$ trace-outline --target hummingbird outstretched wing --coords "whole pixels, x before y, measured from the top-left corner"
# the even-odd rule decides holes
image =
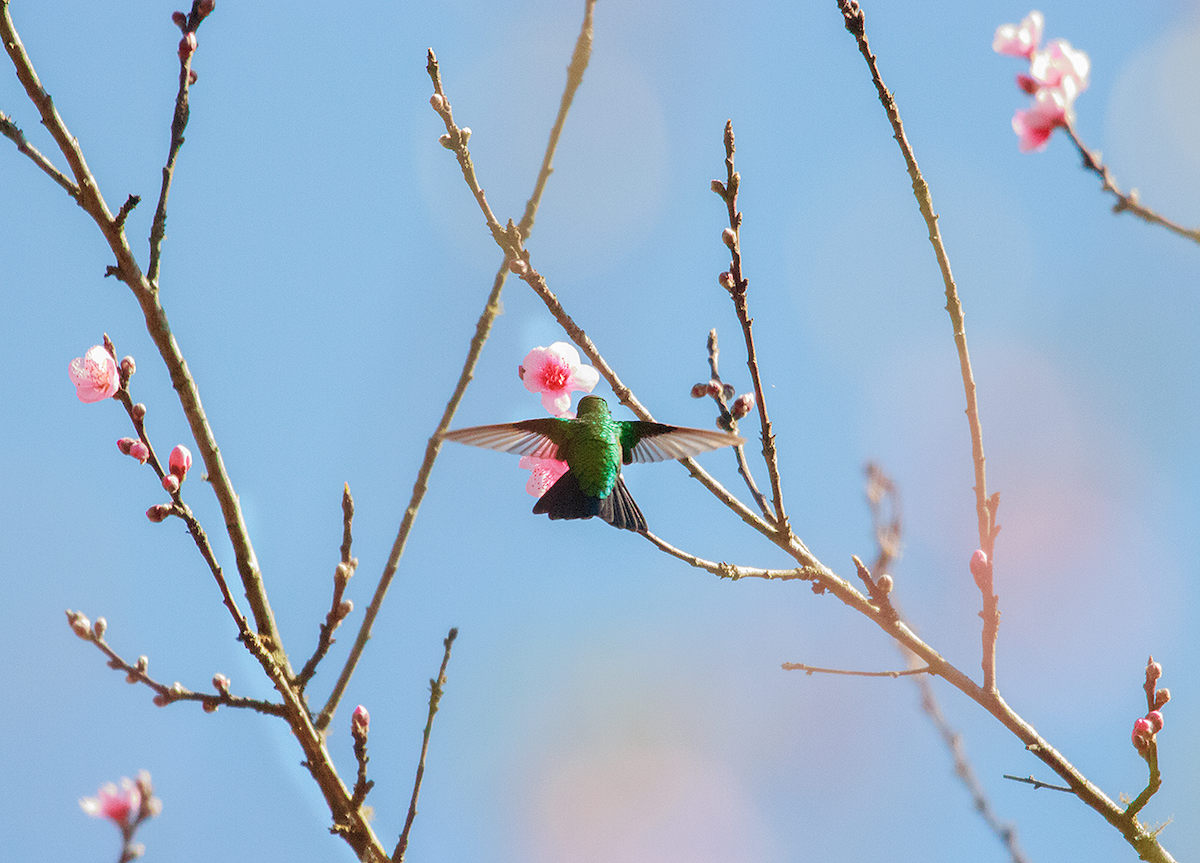
[[[559,446],[566,438],[569,421],[555,418],[540,418],[508,423],[478,426],[448,431],[443,434],[442,438],[480,447],[537,458],[556,458]]]
[[[621,438],[624,464],[644,463],[686,458],[726,446],[746,444],[745,438],[722,431],[683,427],[645,421],[630,421],[623,424]]]

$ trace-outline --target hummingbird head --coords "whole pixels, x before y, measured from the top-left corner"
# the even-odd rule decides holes
[[[605,400],[599,396],[589,395],[582,398],[579,402],[577,408],[577,417],[581,418],[586,417],[600,417],[609,415],[609,409]]]

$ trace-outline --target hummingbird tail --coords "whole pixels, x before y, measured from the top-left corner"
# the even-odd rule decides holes
[[[599,516],[615,527],[645,534],[648,530],[648,525],[642,513],[624,483],[622,478],[618,476],[613,492],[606,498],[600,501]]]
[[[552,519],[585,519],[598,516],[615,527],[643,533],[648,530],[646,520],[625,486],[622,478],[618,477],[612,493],[603,499],[587,495],[581,490],[577,476],[571,471],[567,471],[540,497],[533,509],[534,514],[547,514]]]

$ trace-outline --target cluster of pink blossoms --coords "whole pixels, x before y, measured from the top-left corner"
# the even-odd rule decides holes
[[[1055,39],[1044,49],[1039,49],[1044,25],[1044,15],[1035,9],[1019,25],[1007,24],[1000,26],[995,32],[993,48],[997,53],[1026,58],[1030,64],[1029,73],[1016,76],[1017,86],[1034,98],[1030,108],[1017,110],[1012,119],[1013,128],[1018,136],[1018,145],[1021,152],[1039,151],[1045,148],[1054,129],[1074,123],[1074,99],[1088,87],[1090,63],[1087,53],[1075,49],[1064,39]]]
[[[560,417],[574,416],[570,411],[572,391],[591,392],[599,381],[599,372],[593,367],[582,364],[577,348],[565,342],[556,342],[548,347],[538,347],[529,352],[519,368],[519,374],[527,390],[541,394],[543,406],[551,413]],[[527,493],[540,498],[569,468],[565,461],[524,456],[520,459],[519,467],[532,472],[526,486]]]

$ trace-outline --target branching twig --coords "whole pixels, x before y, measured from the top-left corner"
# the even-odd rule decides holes
[[[220,706],[250,709],[263,714],[282,717],[287,715],[283,705],[256,699],[233,696],[228,692],[228,680],[222,677],[223,684],[216,693],[205,693],[189,690],[177,682],[170,687],[148,676],[148,658],[141,656],[136,663],[128,663],[107,643],[103,636],[106,626],[103,618],[99,618],[91,625],[81,613],[67,610],[68,621],[77,635],[93,644],[108,657],[108,667],[126,673],[126,682],[131,684],[142,683],[155,692],[154,701],[156,706],[165,706],[176,701],[198,701],[207,712],[214,712]]]
[[[446,683],[446,671],[450,657],[452,646],[458,634],[458,628],[452,628],[444,642],[444,653],[438,675],[435,679],[430,679],[430,697],[427,721],[423,731],[422,744],[409,808],[404,826],[391,859],[395,863],[403,863],[408,844],[410,831],[417,813],[417,806],[428,750],[433,721],[439,707]]]
[[[1113,207],[1113,213],[1128,212],[1149,223],[1161,226],[1186,239],[1200,244],[1200,229],[1188,229],[1162,216],[1141,204],[1136,188],[1127,194],[1119,188],[1109,169],[1102,161],[1099,151],[1094,151],[1088,148],[1081,139],[1072,125],[1068,124],[1064,129],[1080,154],[1084,168],[1096,174],[1102,180],[1102,191],[1111,193],[1117,200]]]

